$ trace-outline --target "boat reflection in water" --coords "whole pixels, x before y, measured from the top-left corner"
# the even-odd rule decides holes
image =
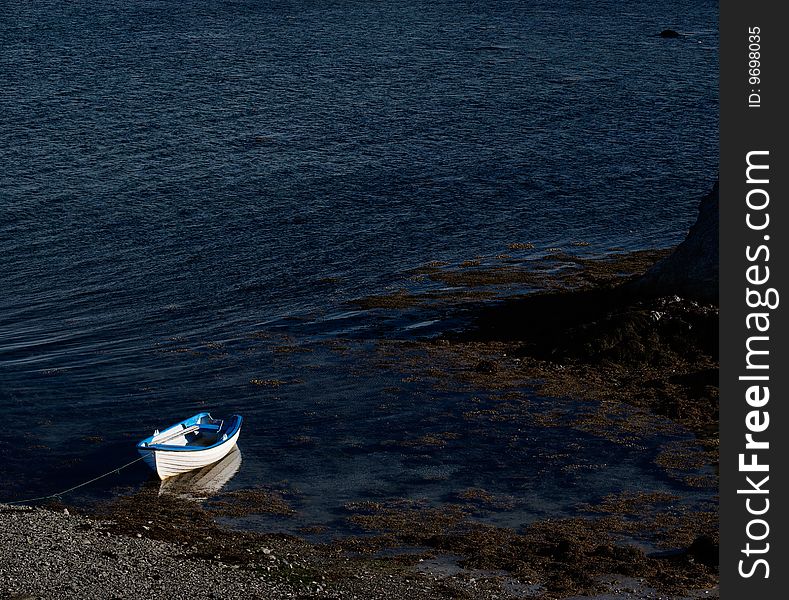
[[[222,460],[197,470],[190,471],[161,481],[158,495],[171,495],[190,500],[202,501],[218,494],[222,488],[239,470],[242,458],[239,447],[235,446]]]

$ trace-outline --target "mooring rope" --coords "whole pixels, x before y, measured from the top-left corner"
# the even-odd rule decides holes
[[[75,490],[101,479],[114,473],[118,473],[122,470],[143,459],[143,457],[139,457],[134,460],[119,467],[112,469],[105,473],[67,489],[56,493],[44,496],[13,501],[0,501],[0,504],[12,505],[21,504],[60,497]]]

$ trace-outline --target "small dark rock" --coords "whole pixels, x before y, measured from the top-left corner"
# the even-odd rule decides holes
[[[566,557],[570,554],[572,547],[571,543],[568,539],[563,539],[558,542],[553,550],[552,554],[554,558],[558,559]]]
[[[695,539],[688,549],[688,554],[694,558],[698,562],[710,567],[714,568],[719,565],[719,544],[714,541],[709,535],[701,535]]]
[[[482,360],[475,366],[475,371],[479,373],[495,373],[498,369],[497,364],[494,362],[486,360]]]

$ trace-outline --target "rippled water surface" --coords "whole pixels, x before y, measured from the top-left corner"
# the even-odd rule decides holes
[[[582,443],[594,465],[611,463],[606,444],[577,432],[556,441],[535,429],[514,453],[496,453],[498,438],[466,437],[440,456],[413,455],[380,442],[444,426],[464,399],[403,386],[386,411],[376,410],[404,374],[362,366],[365,340],[377,336],[363,315],[347,315],[347,300],[397,287],[409,270],[434,259],[454,262],[505,252],[509,243],[529,241],[542,249],[584,240],[592,251],[664,247],[678,242],[693,219],[697,202],[717,174],[717,3],[703,1],[617,2],[205,1],[99,3],[58,2],[4,3],[0,11],[0,392],[0,406],[21,436],[0,439],[4,497],[46,493],[133,458],[133,443],[150,430],[203,409],[244,413],[243,462],[232,486],[284,480],[300,491],[306,520],[324,520],[348,498],[414,496],[440,499],[451,486],[491,485],[524,499],[525,512],[560,511],[580,499],[606,492],[612,478],[651,480],[638,452],[569,482],[539,465],[550,444]],[[361,345],[347,356],[330,347],[332,340],[352,332]],[[654,34],[670,26],[685,35],[664,40]],[[147,478],[143,467],[125,474],[127,484]],[[279,387],[250,385],[252,379],[285,381]],[[276,351],[294,343],[311,347],[309,352]]]

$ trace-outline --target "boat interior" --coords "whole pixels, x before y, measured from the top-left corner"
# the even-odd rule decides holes
[[[155,431],[153,435],[140,445],[145,446],[198,447],[207,447],[227,438],[229,431],[236,428],[235,418],[226,422],[220,419],[214,419],[207,415],[200,415],[198,419],[186,421],[173,426],[163,431]]]

